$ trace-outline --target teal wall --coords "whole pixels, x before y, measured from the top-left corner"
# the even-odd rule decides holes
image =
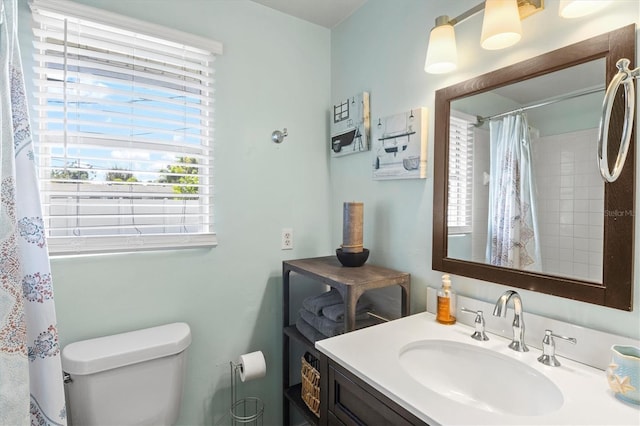
[[[413,312],[425,310],[426,285],[438,285],[441,273],[431,270],[433,116],[434,90],[495,69],[640,20],[640,6],[636,0],[618,0],[598,15],[569,22],[557,16],[558,0],[545,0],[546,10],[523,21],[523,41],[509,49],[493,52],[480,49],[481,14],[456,27],[460,58],[459,71],[443,76],[426,75],[423,68],[429,30],[438,15],[456,16],[477,2],[442,0],[368,0],[364,7],[331,31],[282,14],[246,0],[83,0],[79,2],[219,40],[226,52],[216,60],[215,220],[220,244],[215,249],[60,258],[52,260],[61,343],[174,321],[188,321],[193,331],[181,425],[228,424],[229,386],[228,362],[240,354],[260,349],[265,353],[269,371],[266,378],[242,384],[242,391],[266,400],[265,425],[281,424],[281,276],[282,259],[327,255],[342,242],[342,202],[356,200],[365,202],[364,245],[372,250],[369,262],[411,272]],[[371,93],[371,120],[422,105],[429,109],[429,178],[424,180],[372,181],[371,152],[328,159],[328,111],[333,100],[365,90]],[[633,313],[627,313],[522,290],[525,310],[640,339],[639,285],[636,278]],[[492,301],[504,290],[504,286],[453,276],[453,285],[459,293]],[[26,69],[30,69],[30,18],[26,0],[21,0],[21,40]],[[294,251],[280,251],[280,232],[282,227],[294,228]],[[270,132],[287,126],[290,135],[280,146],[270,142]],[[635,270],[640,270],[640,260],[635,259]]]
[[[479,14],[455,26],[459,58],[458,71],[443,75],[428,75],[423,70],[429,33],[438,15],[457,16],[478,2],[442,0],[369,0],[357,13],[332,31],[331,50],[331,67],[332,99],[365,90],[370,92],[372,124],[382,117],[418,106],[425,106],[429,112],[429,151],[428,179],[409,181],[372,181],[371,176],[372,157],[368,154],[354,155],[330,160],[332,233],[334,246],[340,243],[340,205],[345,200],[359,199],[365,206],[364,245],[371,249],[371,262],[408,271],[412,274],[412,306],[414,312],[425,310],[426,286],[440,286],[442,273],[431,269],[433,174],[434,91],[496,69],[632,23],[640,24],[640,3],[636,0],[617,0],[595,15],[574,20],[565,20],[558,16],[559,0],[544,0],[544,10],[522,21],[523,37],[519,43],[507,49],[496,51],[484,50],[479,46],[483,14]],[[525,310],[605,331],[640,338],[640,287],[637,273],[635,280],[634,311],[630,313],[521,290]],[[508,287],[452,275],[453,287],[461,294],[493,302]],[[640,256],[633,260],[636,271],[640,270]],[[640,251],[639,239],[640,233],[636,232],[636,252]]]
[[[229,362],[244,353],[262,349],[269,369],[266,378],[241,384],[241,392],[262,398],[266,405],[264,425],[281,424],[281,260],[330,254],[329,182],[326,144],[328,137],[327,107],[330,103],[330,30],[279,13],[247,0],[217,1],[189,0],[84,0],[80,2],[211,38],[224,43],[224,54],[216,59],[215,126],[215,226],[220,244],[214,249],[60,258],[51,260],[61,345],[82,339],[176,321],[189,322],[194,338],[189,350],[188,371],[183,407],[179,422],[186,425],[229,424],[229,418],[223,418],[230,405]],[[21,0],[21,49],[27,71],[31,69],[30,15],[26,0]],[[294,250],[281,251],[281,228],[294,228]],[[270,142],[271,131],[288,127],[289,135],[281,145]]]

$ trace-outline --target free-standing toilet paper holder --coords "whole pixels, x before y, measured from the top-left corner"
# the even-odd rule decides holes
[[[237,400],[236,391],[238,377],[242,371],[243,367],[242,363],[235,363],[230,360],[231,386],[232,394],[231,399],[230,416],[232,421],[232,425],[240,424],[245,425],[263,426],[264,403],[261,399],[254,397],[247,397]]]

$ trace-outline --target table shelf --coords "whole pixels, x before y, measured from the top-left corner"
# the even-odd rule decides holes
[[[290,316],[290,278],[292,272],[325,284],[337,290],[340,294],[345,305],[344,326],[345,332],[356,330],[356,304],[362,294],[370,290],[397,285],[401,287],[401,316],[409,316],[410,302],[410,273],[403,272],[368,264],[358,267],[343,267],[335,256],[321,257],[283,261],[283,366],[283,425],[290,425],[290,406],[297,408],[303,415],[307,421],[314,425],[319,424],[318,419],[308,408],[300,396],[301,384],[291,384],[290,375],[290,344],[294,342],[300,345],[315,357],[319,359],[319,352],[312,343],[298,331],[295,325],[291,325]]]
[[[295,407],[297,408],[307,422],[312,425],[317,426],[319,423],[319,419],[307,406],[302,399],[301,394],[302,384],[297,384],[284,389],[284,396],[287,401]]]

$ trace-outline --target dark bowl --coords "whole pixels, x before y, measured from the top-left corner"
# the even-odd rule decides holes
[[[363,247],[363,251],[358,253],[344,252],[341,247],[336,250],[336,255],[341,264],[346,267],[359,267],[363,265],[367,260],[369,256],[369,250]]]

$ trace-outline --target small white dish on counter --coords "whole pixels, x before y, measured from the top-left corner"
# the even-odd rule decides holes
[[[542,352],[531,346],[529,352],[520,353],[507,348],[510,340],[489,333],[490,340],[482,342],[472,339],[473,328],[459,323],[449,326],[438,324],[434,315],[426,312],[316,342],[316,347],[322,352],[389,398],[428,424],[521,425],[640,425],[640,407],[617,400],[609,388],[604,371],[564,358],[560,367],[545,366],[537,361]]]

